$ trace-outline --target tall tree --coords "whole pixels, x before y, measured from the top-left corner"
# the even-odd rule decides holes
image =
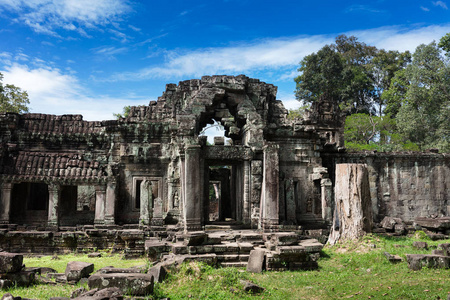
[[[29,103],[28,95],[26,91],[22,91],[20,88],[10,84],[3,84],[2,82],[3,78],[3,74],[0,73],[0,112],[4,112],[25,113],[29,111],[28,105]]]
[[[444,152],[450,151],[450,69],[449,59],[443,57],[441,52],[435,41],[427,45],[419,45],[413,55],[413,61],[405,70],[405,81],[409,83],[401,103],[397,116],[397,124],[398,128],[405,138],[417,143],[422,149],[434,147]]]

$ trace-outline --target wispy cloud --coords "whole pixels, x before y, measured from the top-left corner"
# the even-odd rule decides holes
[[[367,5],[355,4],[350,6],[345,9],[345,12],[349,13],[350,12],[361,12],[361,11],[365,12],[374,13],[378,13],[382,12],[382,11],[375,9]]]
[[[448,9],[448,8],[445,2],[441,1],[434,1],[432,2],[434,6],[437,6],[442,8],[446,10]]]
[[[91,49],[94,53],[108,59],[114,59],[116,55],[125,53],[129,50],[128,49],[127,47],[122,47],[118,48],[113,46],[104,46],[100,47]]]
[[[104,120],[113,119],[113,112],[121,112],[124,105],[134,105],[145,102],[143,98],[134,97],[128,98],[112,97],[105,95],[98,95],[94,96],[78,82],[78,78],[71,74],[65,74],[60,69],[49,66],[43,67],[35,67],[23,64],[14,63],[0,71],[4,76],[4,82],[8,82],[13,83],[29,93],[31,112],[37,113],[62,114],[71,114],[75,113],[83,115],[85,120]]]
[[[431,10],[429,8],[422,6],[421,5],[420,9],[426,12],[429,12]]]
[[[132,72],[118,73],[107,79],[107,81],[134,80],[158,78],[188,77],[193,76],[198,77],[207,74],[235,74],[268,71],[276,73],[282,72],[288,74],[287,69],[293,70],[305,56],[317,51],[326,44],[334,42],[335,36],[316,35],[318,36],[306,36],[272,39],[258,40],[251,43],[218,48],[203,48],[192,51],[173,50],[165,52],[165,63],[158,65],[154,65]],[[421,43],[429,43],[433,40],[437,40],[446,33],[450,31],[450,24],[439,26],[417,27],[407,28],[399,26],[377,28],[372,30],[352,31],[345,34],[357,36],[359,40],[375,46],[389,50],[412,51]],[[278,75],[277,79],[284,79],[283,75]]]
[[[61,37],[58,32],[61,28],[67,31],[75,31],[84,36],[88,36],[85,29],[92,29],[109,24],[113,22],[132,10],[125,0],[41,0],[0,0],[0,10],[6,10],[17,14],[15,21],[20,22],[32,28],[35,32],[54,36]]]

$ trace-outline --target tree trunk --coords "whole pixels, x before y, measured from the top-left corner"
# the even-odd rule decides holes
[[[335,206],[332,226],[329,238],[329,243],[333,245],[340,240],[345,240],[356,239],[370,232],[373,224],[372,215],[372,209],[369,186],[369,182],[367,166],[363,164],[336,164],[335,202]]]

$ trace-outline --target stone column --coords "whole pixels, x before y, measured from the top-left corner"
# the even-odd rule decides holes
[[[107,183],[106,190],[105,217],[104,218],[106,224],[111,225],[115,224],[115,214],[116,194],[116,181],[114,180],[115,181],[110,181]]]
[[[4,182],[2,185],[1,202],[0,219],[0,223],[3,224],[8,224],[10,221],[10,214],[11,194],[13,184]]]
[[[186,147],[185,154],[184,182],[183,186],[185,195],[184,200],[185,231],[200,230],[201,226],[202,212],[203,208],[202,201],[202,185],[203,181],[201,177],[201,169],[204,167],[200,165],[200,145],[191,145]]]
[[[59,203],[61,191],[61,188],[59,184],[52,183],[48,185],[49,195],[48,216],[48,221],[47,223],[49,227],[56,227],[56,229],[59,225]]]
[[[279,219],[279,168],[278,145],[269,144],[269,145],[264,146],[263,177],[263,181],[261,197],[261,208],[262,228],[265,230],[270,230],[273,225],[278,225]]]
[[[321,180],[321,193],[322,213],[322,217],[327,223],[331,223],[332,221],[332,183],[330,179],[328,178],[324,178],[322,179]]]
[[[150,225],[151,215],[151,208],[153,203],[152,182],[146,179],[144,179],[141,184],[140,213],[139,223],[142,225]]]
[[[290,224],[296,224],[296,196],[295,198],[296,193],[295,188],[296,190],[296,185],[293,179],[289,179],[285,181],[285,197],[286,221]]]
[[[251,207],[250,209],[251,201],[251,197],[250,193],[251,191],[250,187],[251,183],[250,166],[250,162],[248,161],[244,161],[243,166],[244,175],[243,181],[244,179],[243,185],[244,183],[243,190],[243,211],[242,220],[244,224],[250,224],[251,222]]]
[[[105,209],[106,191],[107,187],[103,185],[99,186],[95,187],[96,196],[95,209],[95,213],[94,224],[104,224],[105,222]]]

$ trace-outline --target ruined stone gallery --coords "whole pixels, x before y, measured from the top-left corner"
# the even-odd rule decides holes
[[[440,217],[449,215],[450,158],[449,154],[427,153],[346,153],[343,144],[343,116],[336,104],[325,98],[314,104],[306,119],[287,119],[287,111],[276,97],[277,87],[241,75],[237,76],[210,76],[167,85],[163,95],[148,105],[133,107],[126,118],[97,122],[83,121],[82,115],[0,114],[1,146],[1,219],[3,229],[0,239],[4,249],[14,250],[13,235],[19,231],[30,235],[39,233],[53,235],[84,229],[95,230],[119,227],[141,229],[147,232],[163,232],[170,229],[185,231],[201,230],[206,225],[230,223],[237,226],[268,231],[282,231],[291,228],[326,228],[332,224],[335,199],[336,165],[343,163],[362,163],[367,170],[366,196],[369,200],[371,222],[379,222],[386,216],[397,217],[408,223],[418,217]],[[221,124],[229,141],[218,137],[212,146],[198,133],[215,121]]]

